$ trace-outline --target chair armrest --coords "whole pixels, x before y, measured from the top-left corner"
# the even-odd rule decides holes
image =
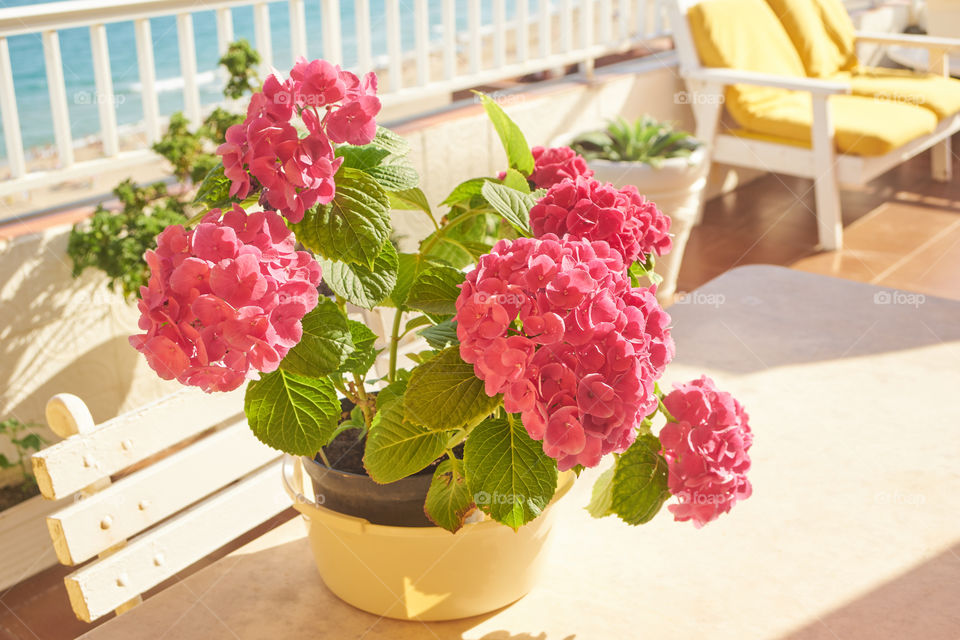
[[[849,83],[801,77],[786,76],[727,68],[699,68],[681,73],[685,78],[723,85],[742,84],[779,88],[807,92],[820,95],[847,94],[851,93],[851,88]]]
[[[855,37],[857,42],[891,45],[898,45],[915,48],[921,48],[930,50],[953,51],[960,51],[960,38],[934,37],[923,35],[892,33],[878,33],[856,32]]]

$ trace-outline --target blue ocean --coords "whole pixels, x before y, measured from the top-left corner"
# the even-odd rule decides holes
[[[10,37],[9,44],[24,146],[29,152],[54,144],[54,136],[41,37],[38,33]],[[99,126],[90,43],[89,28],[75,28],[59,31],[72,134],[75,142],[99,132]],[[107,31],[119,126],[137,124],[143,119],[133,22],[108,24]],[[151,19],[160,111],[163,116],[183,108],[176,17],[170,16]],[[216,70],[218,58],[215,15],[213,10],[193,13],[196,52],[202,102],[207,105],[222,102],[222,77]],[[284,71],[292,65],[290,42],[289,5],[283,1],[269,4],[274,66]],[[345,67],[356,63],[356,24],[352,0],[341,0],[342,47]],[[323,56],[321,2],[305,2],[309,57],[318,58]],[[385,0],[371,0],[371,12],[373,55],[382,63],[386,56]],[[235,38],[244,38],[255,44],[252,6],[233,9]],[[402,41],[404,52],[414,49],[413,9],[411,3],[401,3]],[[429,0],[431,39],[441,40],[442,8],[440,0]],[[456,0],[457,31],[465,31],[467,27],[467,0]],[[482,2],[483,24],[492,23],[492,3]],[[5,0],[3,7],[41,4],[36,0]],[[512,18],[516,2],[507,2],[507,20]],[[0,131],[0,159],[7,154]]]

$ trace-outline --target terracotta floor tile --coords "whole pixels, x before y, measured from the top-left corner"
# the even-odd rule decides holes
[[[957,223],[922,250],[917,252],[908,260],[881,279],[877,284],[907,290],[956,299],[960,299],[960,219]]]

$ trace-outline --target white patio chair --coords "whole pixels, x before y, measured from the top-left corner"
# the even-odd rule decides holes
[[[945,182],[952,177],[950,136],[960,129],[960,112],[930,118],[928,128],[916,127],[920,133],[885,153],[866,155],[838,151],[835,105],[831,105],[831,96],[853,93],[850,79],[834,79],[772,73],[763,61],[751,68],[705,67],[691,30],[690,11],[698,5],[718,0],[673,0],[669,6],[675,44],[680,60],[680,72],[694,98],[691,102],[695,115],[697,136],[711,145],[711,161],[814,179],[819,246],[829,250],[842,248],[842,221],[839,189],[841,185],[862,185],[921,152],[933,148],[933,178]],[[724,132],[720,126],[727,88],[738,85],[781,89],[808,94],[812,109],[812,128],[807,140],[790,140],[751,131],[742,122],[740,132]],[[889,44],[927,48],[931,54],[931,71],[943,76],[949,76],[948,53],[960,50],[960,39],[890,34],[857,33],[855,42]],[[758,33],[741,32],[730,37],[730,41],[761,50],[764,39],[778,29],[776,15],[772,23]],[[725,10],[740,12],[738,19],[769,10],[765,3],[748,0],[726,1]],[[902,104],[896,107],[898,113],[922,115],[923,106]],[[873,96],[846,96],[847,114],[852,100],[885,102],[880,94]],[[891,112],[892,99],[883,107]],[[889,122],[892,127],[902,123]]]

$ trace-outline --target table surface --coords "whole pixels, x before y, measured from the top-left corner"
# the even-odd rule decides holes
[[[752,266],[734,269],[671,306],[678,357],[668,370],[668,381],[684,381],[705,372],[746,404],[756,439],[751,451],[753,496],[702,530],[673,521],[666,509],[651,523],[634,529],[613,518],[593,520],[584,510],[597,469],[587,472],[560,504],[549,568],[538,587],[520,602],[488,615],[445,623],[402,622],[369,615],[341,602],[326,589],[317,575],[300,517],[290,521],[85,636],[97,640],[318,638],[349,639],[590,640],[698,638],[951,639],[960,638],[960,363],[960,303],[774,267]]]

